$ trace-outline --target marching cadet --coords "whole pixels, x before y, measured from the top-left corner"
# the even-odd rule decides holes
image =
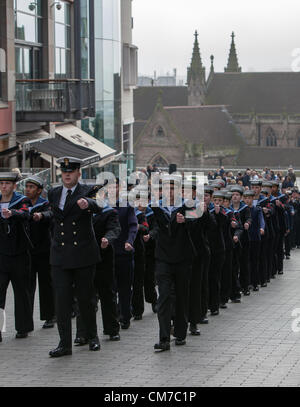
[[[116,186],[109,186],[115,189],[115,193],[117,198],[116,209],[118,213],[121,228],[121,232],[118,238],[114,241],[115,255],[115,265],[117,289],[118,294],[121,329],[128,329],[130,326],[130,321],[132,316],[131,309],[132,291],[134,267],[134,243],[138,229],[138,224],[134,209],[133,207],[129,206],[127,200],[123,207],[124,201],[121,195],[121,191],[119,185],[119,180],[117,179]]]
[[[29,244],[28,229],[30,200],[21,194],[15,192],[16,188],[16,184],[19,179],[19,174],[13,172],[11,173],[0,173],[0,208],[1,212],[0,221],[0,308],[5,310],[6,294],[8,285],[11,281],[13,287],[15,308],[15,327],[17,332],[16,339],[26,338],[29,332],[33,331],[33,323],[31,302],[30,295],[30,265]],[[2,336],[0,331],[0,343],[2,340]]]
[[[100,344],[97,331],[95,304],[94,281],[96,265],[101,260],[100,253],[92,224],[92,213],[99,213],[99,208],[94,200],[86,197],[89,187],[79,184],[81,160],[70,157],[65,157],[58,160],[61,166],[63,185],[50,190],[48,196],[49,201],[53,215],[53,236],[50,253],[50,263],[52,267],[52,276],[55,295],[55,306],[57,318],[57,323],[60,339],[58,347],[50,351],[50,357],[59,357],[72,354],[72,326],[71,321],[73,292],[72,288],[74,283],[80,314],[85,324],[90,351],[100,351]]]
[[[226,222],[223,226],[223,230],[225,246],[225,259],[221,274],[220,301],[220,308],[225,309],[227,308],[227,304],[230,298],[231,293],[232,289],[232,278],[233,276],[232,272],[233,258],[234,248],[240,244],[240,240],[242,233],[242,228],[241,224],[233,212],[230,208],[231,194],[225,191],[222,206],[226,216]]]
[[[148,225],[149,225],[149,231],[148,235],[144,235],[143,238],[145,246],[145,272],[144,287],[145,301],[150,304],[151,304],[153,313],[157,313],[157,298],[158,298],[156,290],[155,273],[155,231],[154,227],[155,223],[154,217],[154,213],[150,206],[148,205],[145,213]]]
[[[232,204],[231,208],[237,218],[241,223],[243,228],[243,232],[240,240],[241,244],[241,250],[236,246],[236,253],[238,256],[234,256],[234,261],[233,265],[234,269],[234,275],[237,276],[239,271],[239,284],[242,290],[244,295],[250,295],[249,287],[250,283],[249,255],[249,235],[248,231],[251,224],[251,216],[250,209],[242,200],[244,189],[240,186],[235,186],[231,188],[232,198]],[[239,287],[234,278],[233,285],[233,289],[232,300],[240,300]]]
[[[212,201],[209,208],[216,221],[216,226],[210,229],[208,233],[211,253],[211,258],[208,278],[209,292],[209,298],[208,307],[212,316],[219,315],[220,299],[221,277],[222,270],[225,260],[225,245],[223,229],[227,219],[226,218],[225,210],[220,206],[223,202],[224,194],[217,190],[212,195],[213,203]]]
[[[213,215],[209,212],[208,208],[210,200],[210,193],[214,190],[210,187],[206,186],[204,189],[205,196],[208,193],[209,199],[204,197],[203,215],[193,224],[192,233],[192,237],[197,254],[197,255],[193,257],[192,269],[192,273],[190,281],[189,304],[189,320],[190,324],[189,329],[192,336],[199,336],[200,334],[197,324],[204,323],[204,319],[208,322],[207,316],[208,304],[208,273],[210,258],[210,250],[208,238],[208,229],[216,226],[216,221]],[[194,194],[193,199],[198,198]]]
[[[155,344],[154,349],[160,351],[165,351],[170,350],[171,320],[172,318],[172,292],[175,291],[176,300],[175,305],[174,335],[176,338],[175,345],[185,345],[188,325],[188,294],[190,281],[192,257],[196,254],[192,244],[190,229],[190,220],[185,218],[187,208],[182,203],[181,178],[173,176],[165,176],[162,181],[163,189],[166,184],[170,185],[169,196],[159,202],[159,206],[152,205],[152,209],[155,217],[156,227],[158,229],[155,255],[156,261],[156,279],[159,291],[158,306],[159,336],[159,342]]]
[[[144,312],[144,290],[145,268],[145,245],[143,237],[149,235],[149,226],[147,222],[146,211],[148,203],[148,187],[147,190],[140,190],[136,197],[139,201],[138,205],[135,209],[135,213],[138,223],[138,230],[137,235],[135,239],[134,246],[134,275],[133,282],[132,305],[132,313],[135,320],[141,320]]]
[[[283,203],[280,200],[284,195],[280,193],[279,185],[280,187],[279,181],[272,181],[272,191],[271,202],[275,205],[276,227],[277,227],[276,234],[274,251],[275,255],[274,262],[273,277],[278,271],[278,275],[283,274],[283,267],[284,251],[283,247],[284,241],[284,237],[287,231],[285,207]]]
[[[259,291],[258,285],[262,284],[259,271],[259,264],[261,245],[261,236],[263,236],[265,231],[265,223],[261,207],[258,205],[254,206],[253,203],[254,199],[256,196],[255,191],[249,190],[244,192],[244,201],[250,209],[251,213],[251,224],[249,230],[249,235],[250,243],[249,241],[250,267],[250,271],[251,283],[253,287],[253,291]]]
[[[293,230],[293,223],[295,212],[293,205],[291,203],[291,197],[292,193],[290,190],[286,191],[286,204],[285,202],[286,210],[287,230],[284,239],[284,252],[286,260],[290,259],[290,254],[291,248],[292,238],[291,238]]]
[[[117,297],[116,292],[115,269],[115,256],[113,244],[120,234],[121,230],[117,211],[108,205],[105,198],[105,190],[98,191],[97,197],[101,202],[99,213],[94,214],[93,219],[93,225],[101,256],[102,261],[96,264],[96,273],[94,282],[96,294],[100,301],[103,325],[103,329],[104,335],[108,335],[110,341],[120,341],[120,333],[119,335],[120,325],[118,320]],[[82,346],[88,343],[86,331],[83,320],[80,315],[76,318],[77,328],[76,338],[74,342],[77,346]]]
[[[292,248],[296,248],[296,246],[298,250],[300,247],[300,199],[299,192],[295,187],[292,191],[292,204],[294,208],[295,213],[294,218],[294,224],[292,242]]]
[[[50,260],[50,247],[51,243],[50,226],[52,218],[52,214],[49,210],[49,202],[41,196],[44,187],[43,182],[39,177],[32,175],[25,180],[25,194],[30,200],[32,205],[29,209],[30,213],[30,221],[29,225],[30,231],[30,238],[33,246],[30,250],[31,256],[31,290],[32,312],[34,308],[34,301],[36,286],[36,280],[38,275],[40,312],[40,320],[45,322],[43,326],[44,329],[54,327],[54,318],[55,314],[53,288],[52,285]]]

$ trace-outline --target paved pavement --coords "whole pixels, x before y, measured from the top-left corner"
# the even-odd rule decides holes
[[[293,250],[291,260],[285,260],[285,274],[274,279],[266,288],[243,298],[242,304],[232,304],[217,317],[211,317],[208,325],[201,326],[201,337],[188,337],[188,344],[183,347],[175,347],[173,342],[170,352],[154,354],[153,345],[157,339],[158,326],[157,319],[148,306],[142,321],[133,321],[129,330],[121,332],[122,338],[121,342],[110,342],[101,336],[102,348],[100,352],[92,353],[85,347],[73,349],[73,355],[57,359],[48,358],[48,351],[57,345],[58,341],[57,329],[45,330],[41,329],[42,324],[38,319],[38,306],[35,310],[35,330],[27,339],[15,340],[12,294],[9,290],[7,309],[7,330],[0,348],[0,386],[128,386],[300,386],[300,333],[293,332],[292,323],[295,318],[290,314],[298,307],[300,316],[300,250]],[[100,333],[102,328],[99,321]]]

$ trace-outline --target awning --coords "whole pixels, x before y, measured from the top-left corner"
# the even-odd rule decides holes
[[[90,149],[85,147],[79,146],[66,140],[60,139],[46,138],[48,139],[42,139],[38,141],[30,143],[31,148],[36,150],[41,153],[57,158],[68,156],[77,158],[83,160],[83,167],[93,164],[98,162],[100,158],[98,154],[94,151]]]
[[[67,124],[63,125],[57,126],[55,130],[58,135],[62,137],[69,142],[73,143],[83,148],[91,149],[99,155],[99,165],[104,165],[114,160],[116,151],[79,128],[71,124]]]
[[[14,146],[14,147],[4,150],[0,152],[0,157],[1,157],[5,156],[10,155],[15,152],[19,150],[19,147],[18,146]]]

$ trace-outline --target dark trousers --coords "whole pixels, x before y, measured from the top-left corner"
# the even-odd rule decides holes
[[[115,260],[115,266],[116,278],[118,297],[118,302],[120,314],[120,321],[125,322],[129,322],[132,316],[131,311],[132,287],[133,281],[134,265],[133,256],[131,253],[126,255],[116,255]]]
[[[277,251],[278,261],[278,272],[283,271],[283,267],[284,253],[284,235],[281,233],[279,236]]]
[[[232,288],[232,272],[233,254],[233,250],[227,250],[225,254],[225,260],[221,273],[221,286],[220,295],[221,303],[224,304],[228,302],[229,300]]]
[[[86,327],[87,339],[94,339],[97,335],[97,330],[95,306],[95,293],[94,288],[95,266],[91,266],[83,268],[73,269],[66,269],[56,266],[52,266],[52,276],[55,298],[55,305],[57,320],[57,324],[60,337],[60,345],[69,349],[72,347],[72,327],[71,320],[73,297],[73,283],[75,288],[75,293],[78,303],[79,311]]]
[[[240,254],[242,249],[238,246],[234,248],[233,252],[232,273],[232,286],[230,298],[232,300],[240,299],[241,297],[241,288],[239,274],[240,276],[240,260],[241,254]]]
[[[50,320],[55,316],[54,300],[54,296],[52,284],[51,271],[51,267],[49,263],[49,258],[50,254],[46,252],[38,255],[31,255],[31,285],[30,289],[32,306],[32,313],[34,308],[34,302],[36,287],[36,281],[38,276],[39,293],[40,313],[40,321],[46,321]]]
[[[186,262],[172,264],[159,261],[156,262],[156,278],[158,286],[159,295],[158,300],[158,317],[160,333],[159,333],[160,341],[170,341],[170,335],[172,312],[172,288],[174,288],[175,294],[175,308],[174,331],[174,336],[179,339],[182,340],[186,338],[188,323],[189,288],[191,273],[191,265]]]
[[[155,277],[155,260],[154,253],[153,251],[153,256],[146,255],[145,262],[145,270],[144,287],[145,301],[148,303],[153,304],[157,303],[157,297]]]
[[[273,276],[277,273],[278,269],[278,252],[279,236],[279,232],[276,232],[273,242],[273,254],[272,259],[273,257],[272,272],[272,276]]]
[[[120,327],[118,320],[117,297],[116,292],[116,288],[113,252],[106,252],[102,251],[101,255],[103,262],[96,265],[96,273],[94,282],[96,295],[100,300],[101,310],[103,325],[103,330],[105,335],[115,335],[119,333]],[[79,314],[76,319],[76,323],[77,331],[76,336],[85,338],[87,337],[86,330],[83,320]],[[94,304],[96,308],[96,300]]]
[[[209,308],[211,312],[219,310],[220,302],[221,278],[222,270],[225,260],[225,251],[221,251],[223,252],[213,253],[211,257],[209,273],[208,279],[209,283]]]
[[[201,320],[207,316],[208,308],[209,289],[209,285],[208,278],[210,266],[211,257],[209,253],[207,253],[203,256],[202,260],[203,266],[203,270],[201,282]]]
[[[271,276],[272,276],[273,262],[274,241],[274,238],[272,238],[267,240],[267,248],[266,257],[267,269],[267,273],[266,277],[267,281],[270,280]]]
[[[15,328],[18,333],[28,333],[34,330],[32,314],[32,308],[30,294],[30,257],[28,253],[16,256],[10,256],[0,255],[0,308],[5,310],[6,297],[7,289],[10,282],[11,282],[13,288],[14,296],[15,322]]]
[[[204,265],[202,261],[200,256],[194,256],[191,271],[190,285],[189,292],[189,323],[196,324],[200,322],[202,318],[202,288],[201,286],[203,278],[203,273]]]
[[[144,312],[144,289],[145,267],[145,258],[142,253],[136,254],[134,260],[134,273],[133,282],[132,305],[132,312],[134,316],[141,316]]]
[[[250,257],[250,269],[251,283],[253,287],[257,287],[258,286],[260,282],[259,263],[261,245],[261,241],[250,241],[249,254],[250,254],[249,259]]]
[[[291,233],[287,234],[284,238],[284,244],[285,248],[284,253],[286,256],[290,256],[291,246]]]
[[[247,290],[249,289],[250,281],[250,271],[249,262],[250,264],[249,255],[249,243],[246,243],[242,248],[241,252],[240,253],[240,283],[242,290]]]
[[[269,254],[269,250],[270,240],[268,239],[264,239],[264,237],[261,241],[259,257],[259,276],[260,284],[262,284],[266,283],[268,277],[269,257],[268,259]]]

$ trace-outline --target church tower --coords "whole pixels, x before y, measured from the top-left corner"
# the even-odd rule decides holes
[[[235,38],[235,35],[233,31],[231,36],[232,38],[232,39],[229,57],[227,67],[224,68],[224,72],[240,72],[242,71],[241,67],[239,67],[237,55],[234,38]]]
[[[196,30],[195,34],[195,39],[193,52],[191,64],[187,71],[188,98],[188,106],[197,106],[205,104],[206,83],[205,72],[205,68],[202,64],[198,40],[198,34]]]

